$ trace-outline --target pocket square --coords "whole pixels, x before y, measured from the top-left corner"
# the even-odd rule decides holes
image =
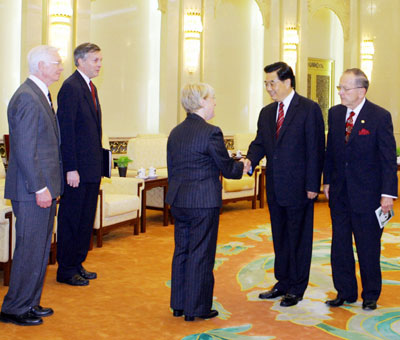
[[[369,135],[370,133],[370,131],[364,128],[359,131],[359,135]]]

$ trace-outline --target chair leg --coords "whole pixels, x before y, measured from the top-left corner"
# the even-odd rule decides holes
[[[10,258],[6,263],[5,262],[3,266],[4,274],[4,286],[9,286],[10,278],[11,267],[12,261]]]
[[[53,265],[56,263],[57,246],[56,242],[53,242],[51,245],[49,259],[49,263]]]
[[[103,241],[103,232],[102,228],[100,228],[96,230],[97,247],[99,248],[102,247]]]
[[[89,250],[92,250],[93,248],[93,231],[90,239]]]
[[[140,218],[138,217],[136,218],[135,219],[133,223],[134,228],[133,233],[135,235],[139,235],[139,224]]]
[[[253,196],[252,203],[252,209],[256,209],[256,205],[257,197],[255,196]]]

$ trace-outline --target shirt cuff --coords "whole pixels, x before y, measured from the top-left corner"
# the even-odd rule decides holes
[[[36,190],[36,194],[39,194],[44,192],[47,188],[47,186],[43,188],[37,191]]]
[[[397,199],[397,196],[394,196],[385,194],[381,194],[381,197],[387,197],[395,199]]]

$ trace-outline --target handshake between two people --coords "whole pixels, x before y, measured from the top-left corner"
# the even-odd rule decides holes
[[[240,162],[244,163],[243,171],[243,175],[247,173],[251,170],[251,161],[248,159],[243,158],[239,160]]]

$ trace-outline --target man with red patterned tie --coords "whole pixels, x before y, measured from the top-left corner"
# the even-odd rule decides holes
[[[254,169],[265,155],[267,159],[266,172],[266,186],[267,198],[270,215],[275,257],[274,269],[277,282],[272,289],[259,295],[260,299],[272,299],[280,296],[284,296],[280,304],[286,307],[296,305],[302,298],[308,284],[311,261],[313,228],[313,215],[314,201],[320,189],[323,163],[325,141],[324,132],[324,124],[321,110],[317,103],[299,95],[295,91],[295,77],[291,68],[285,62],[278,62],[265,67],[266,76],[265,85],[267,91],[274,102],[268,105],[262,109],[259,117],[257,135],[249,147],[246,165]]]
[[[397,197],[397,178],[396,147],[391,116],[388,111],[372,103],[365,98],[369,85],[366,75],[359,68],[347,69],[342,76],[338,88],[342,104],[330,108],[328,120],[329,127],[324,169],[324,192],[329,201],[331,213],[333,234],[332,238],[331,261],[334,286],[337,291],[337,298],[325,302],[332,307],[337,307],[346,302],[351,303],[355,302],[358,296],[352,235],[354,235],[360,269],[363,290],[361,295],[363,300],[363,309],[368,310],[376,309],[376,304],[381,292],[382,282],[380,264],[380,241],[383,229],[380,228],[375,212],[380,206],[385,214],[393,208],[393,199]]]
[[[86,258],[90,243],[95,216],[100,182],[103,171],[101,109],[96,89],[91,80],[98,75],[102,64],[102,57],[100,48],[96,45],[91,43],[83,43],[74,49],[74,61],[77,69],[69,78],[65,80],[58,94],[58,116],[61,134],[61,149],[65,174],[65,189],[60,201],[58,217],[57,261],[58,261],[57,281],[75,286],[84,286],[89,284],[89,280],[97,278],[97,274],[86,270],[82,265]]]

